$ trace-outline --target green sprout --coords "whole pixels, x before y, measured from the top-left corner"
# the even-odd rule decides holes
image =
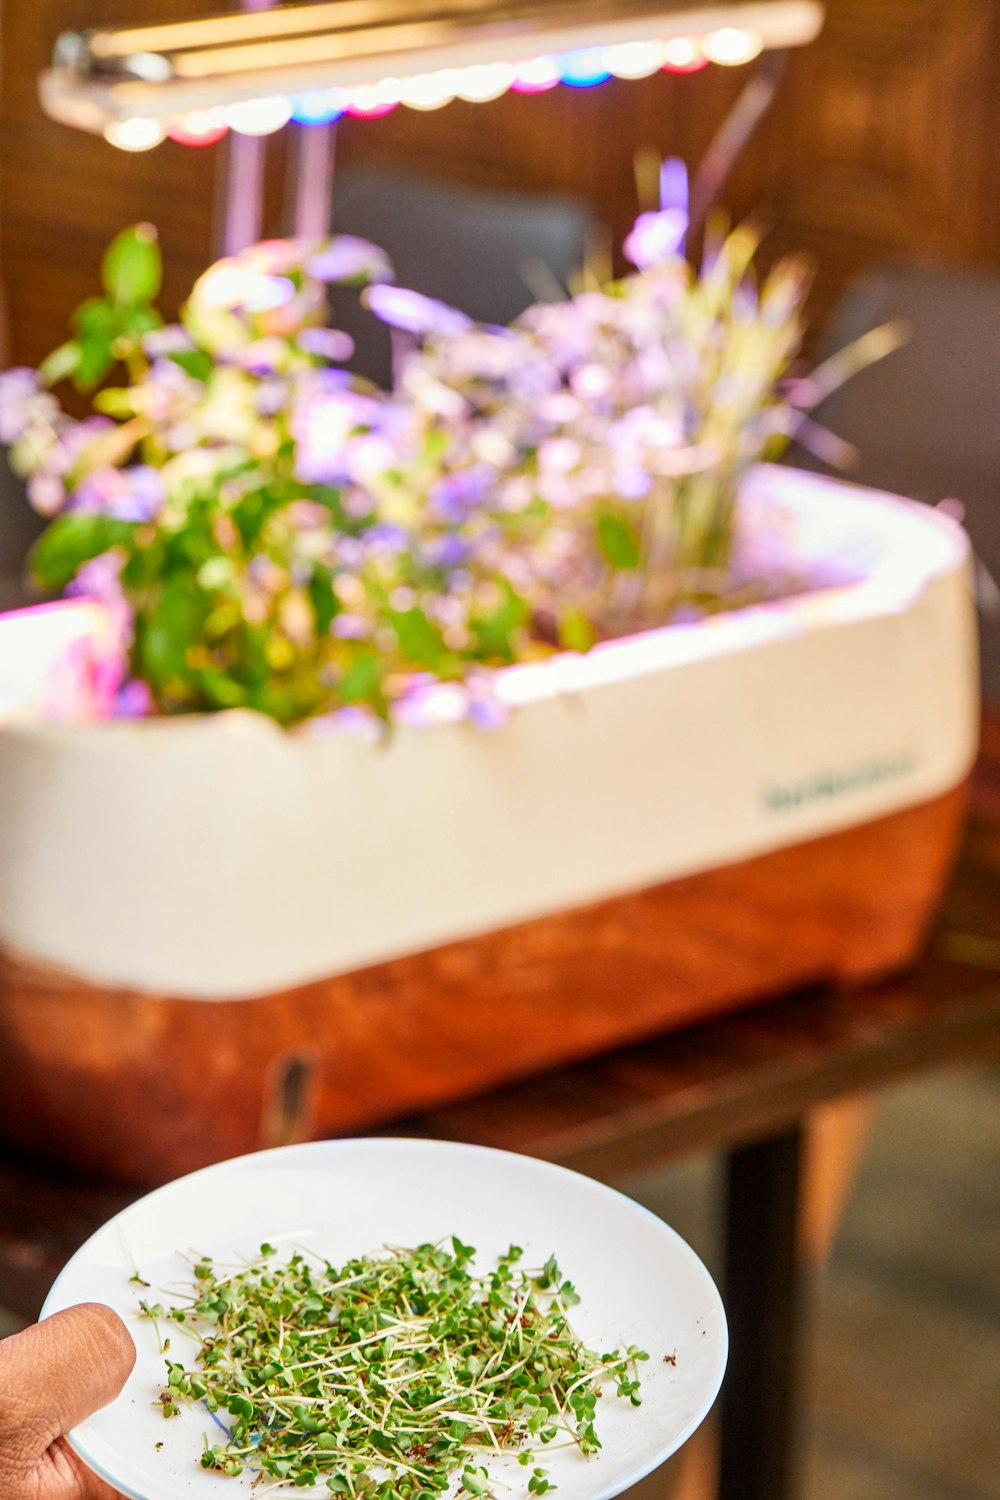
[[[519,1450],[519,1462],[533,1466],[526,1488],[537,1497],[554,1488],[534,1451],[573,1447],[586,1456],[601,1448],[595,1425],[596,1402],[606,1389],[639,1405],[637,1365],[648,1356],[637,1347],[601,1353],[587,1348],[569,1324],[567,1309],[580,1300],[553,1258],[534,1270],[519,1267],[522,1251],[514,1245],[481,1275],[474,1269],[475,1250],[455,1236],[450,1241],[358,1257],[339,1268],[298,1251],[283,1265],[268,1244],[249,1265],[227,1272],[206,1255],[192,1265],[192,1287],[179,1308],[139,1303],[143,1316],[175,1324],[194,1344],[190,1363],[168,1358],[165,1388],[158,1401],[166,1418],[199,1401],[228,1428],[228,1442],[206,1442],[199,1461],[204,1469],[234,1477],[247,1470],[297,1488],[321,1484],[346,1500],[433,1500],[458,1478],[457,1495],[479,1500],[494,1493],[485,1458]]]

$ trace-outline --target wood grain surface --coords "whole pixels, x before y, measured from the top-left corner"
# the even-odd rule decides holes
[[[4,1040],[5,1087],[0,1093],[0,1138],[43,1156],[129,1181],[157,1182],[221,1158],[292,1139],[372,1128],[392,1119],[806,985],[862,982],[904,966],[917,952],[951,864],[967,795],[962,788],[905,812],[730,866],[256,1000],[203,1002],[103,988],[7,955],[0,956],[0,1032]]]

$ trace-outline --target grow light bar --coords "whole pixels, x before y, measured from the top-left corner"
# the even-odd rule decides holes
[[[374,117],[401,105],[430,110],[456,99],[487,101],[509,90],[539,93],[559,83],[586,88],[610,77],[639,78],[663,69],[689,73],[711,61],[730,66],[748,62],[765,49],[806,44],[819,32],[824,14],[820,0],[577,0],[410,0],[327,0],[319,4],[285,6],[189,21],[65,34],[57,44],[54,64],[41,78],[41,99],[47,114],[69,125],[106,136],[114,144],[128,150],[147,150],[169,135],[187,144],[209,143],[231,130],[251,137],[269,134],[294,119],[303,124],[326,124],[345,114]]]

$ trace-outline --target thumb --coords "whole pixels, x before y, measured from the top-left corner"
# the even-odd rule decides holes
[[[111,1402],[119,1393],[134,1366],[135,1348],[123,1323],[110,1308],[97,1304],[84,1304],[64,1310],[0,1343],[0,1477],[8,1481],[3,1493],[16,1492],[19,1478],[40,1477],[52,1464],[55,1449],[61,1465],[67,1460],[58,1440],[94,1412]]]

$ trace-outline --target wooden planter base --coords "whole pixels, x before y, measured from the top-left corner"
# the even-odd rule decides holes
[[[405,1114],[809,984],[859,982],[905,965],[917,953],[954,855],[966,798],[964,787],[921,805],[845,831],[632,894],[250,1001],[198,1001],[99,987],[8,954],[0,955],[0,1020],[4,1081],[0,1097],[0,1137],[35,1154],[137,1184],[153,1184],[225,1157],[312,1136],[362,1131]]]

